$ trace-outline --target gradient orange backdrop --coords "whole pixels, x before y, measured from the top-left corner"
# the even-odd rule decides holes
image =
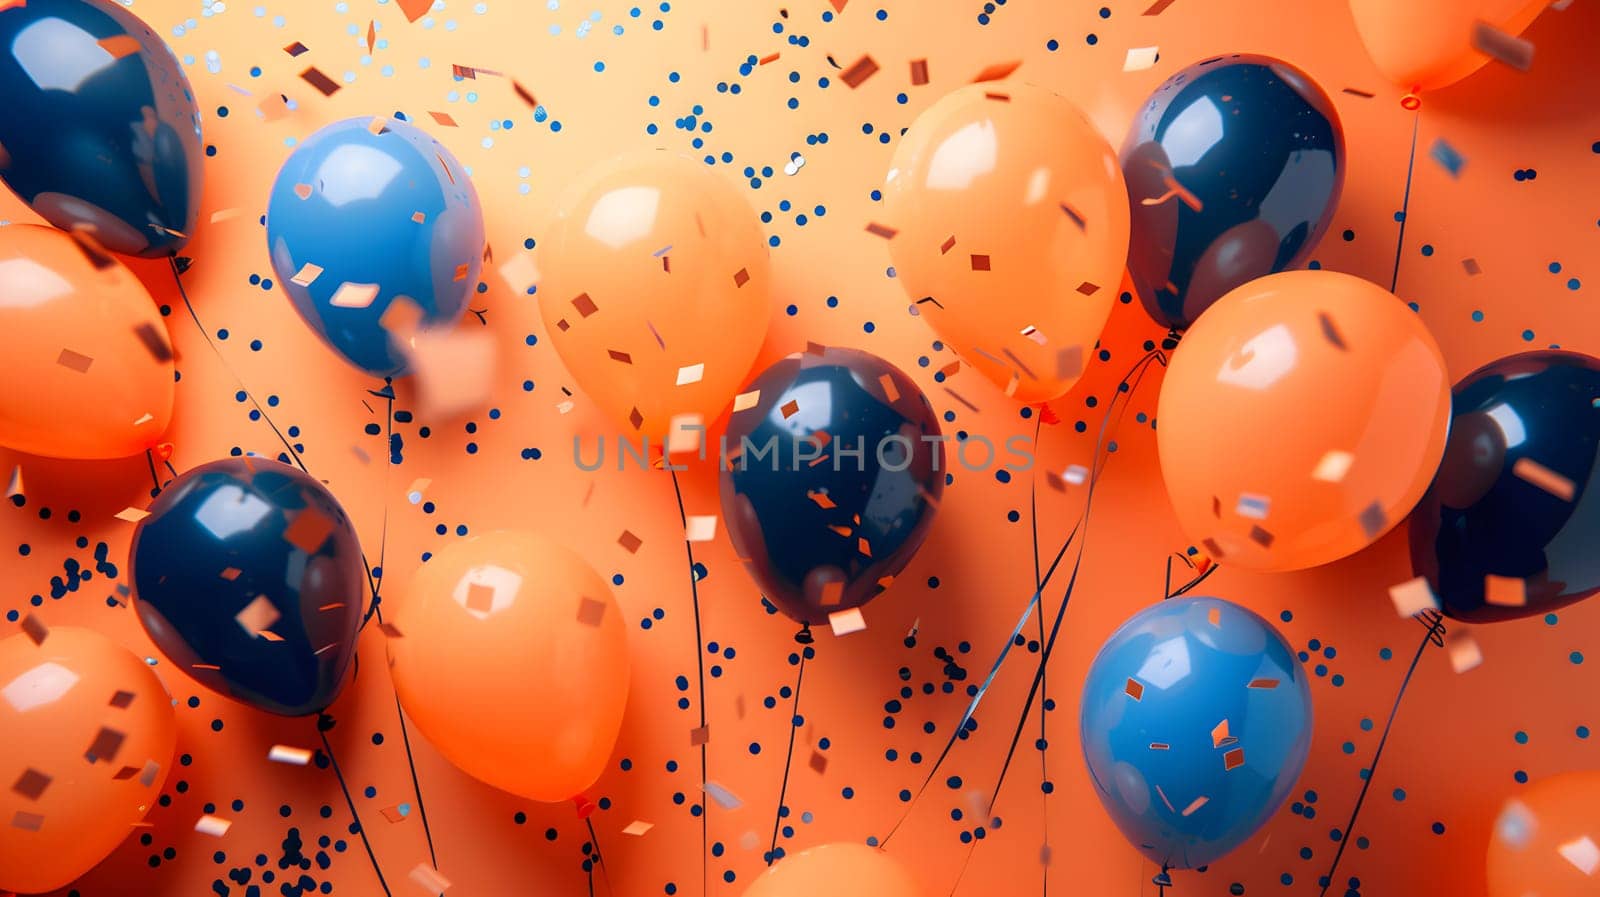
[[[460,419],[399,421],[403,460],[387,469],[378,383],[343,366],[297,318],[282,293],[252,281],[272,277],[258,215],[289,143],[340,117],[406,112],[472,169],[498,266],[522,253],[566,181],[594,158],[652,145],[734,157],[718,165],[771,220],[775,322],[758,366],[813,342],[866,347],[910,372],[956,429],[1003,439],[1033,429],[1012,401],[968,369],[935,383],[953,357],[907,309],[883,240],[865,232],[896,136],[924,106],[992,64],[1022,60],[1017,75],[1075,97],[1116,145],[1141,98],[1181,66],[1231,50],[1277,55],[1308,71],[1333,96],[1348,136],[1350,170],[1342,203],[1316,260],[1387,285],[1393,270],[1415,118],[1366,57],[1340,0],[1178,0],[1153,17],[1148,2],[1009,2],[987,14],[978,0],[853,0],[828,23],[824,0],[642,2],[489,0],[455,0],[411,25],[394,2],[311,0],[137,0],[132,6],[185,58],[213,147],[186,288],[229,364],[352,514],[375,563],[384,531],[385,593],[399,595],[423,554],[466,532],[527,526],[561,539],[617,584],[634,660],[627,720],[591,817],[607,862],[597,894],[701,893],[701,822],[688,812],[699,790],[690,582],[671,480],[662,472],[577,471],[570,443],[616,430],[570,381],[548,343],[534,303],[491,270],[474,301],[501,351],[494,407]],[[1535,64],[1525,75],[1496,64],[1423,102],[1398,287],[1439,339],[1454,380],[1497,356],[1551,344],[1600,354],[1600,199],[1598,5],[1581,2],[1534,22]],[[922,552],[853,636],[820,635],[802,700],[786,849],[883,835],[907,808],[898,792],[915,788],[1032,589],[1027,479],[957,470]],[[1158,388],[1148,379],[1123,423],[1097,500],[1084,571],[1048,681],[1048,797],[1031,723],[996,810],[1004,822],[973,848],[959,841],[973,797],[991,786],[1027,687],[1033,654],[1014,655],[964,741],[889,848],[914,868],[928,894],[1038,894],[1127,895],[1154,894],[1153,869],[1123,842],[1095,798],[1077,750],[1077,687],[1094,652],[1119,621],[1161,595],[1165,556],[1185,547],[1163,495],[1150,423]],[[1439,649],[1423,656],[1333,892],[1373,895],[1482,895],[1484,845],[1501,802],[1529,778],[1600,765],[1600,704],[1600,605],[1474,630],[1486,662],[1459,676]],[[330,771],[267,762],[270,744],[314,745],[313,721],[265,717],[208,692],[164,661],[156,667],[179,702],[181,763],[144,828],[76,887],[86,896],[247,894],[233,870],[270,896],[301,873],[341,894],[380,894]],[[1178,896],[1315,894],[1422,628],[1395,615],[1386,587],[1411,577],[1402,528],[1359,556],[1323,569],[1267,577],[1224,568],[1202,589],[1258,609],[1313,658],[1316,743],[1294,798],[1254,840],[1206,873],[1179,876]],[[711,892],[735,896],[756,877],[771,829],[791,711],[778,689],[792,682],[793,624],[768,614],[721,534],[695,551],[710,573],[700,589],[708,654],[709,775],[744,801],[735,811],[710,804]],[[21,465],[27,501],[2,505],[4,610],[98,628],[145,656],[154,652],[96,554],[124,573],[131,526],[112,515],[149,501],[147,462],[66,463],[0,452],[0,474]],[[444,761],[411,729],[440,871],[456,895],[585,894],[584,830],[571,805],[535,806],[474,782]],[[424,894],[406,873],[429,858],[418,812],[389,823],[382,810],[415,803],[378,631],[363,634],[361,674],[334,707],[331,737],[394,893]],[[180,355],[173,462],[181,471],[239,448],[275,456],[278,445],[185,314],[164,263],[133,265],[162,305]],[[1110,389],[1158,332],[1135,303],[1116,306],[1098,359],[1043,433],[1040,465],[1086,464]],[[1079,510],[1084,492],[1040,487],[1041,540],[1052,553]],[[700,464],[682,482],[689,515],[718,513],[715,472]],[[836,71],[866,53],[881,71],[852,91]],[[278,865],[293,827],[312,866],[289,877]],[[951,695],[921,691],[945,680],[942,646],[968,674]],[[220,839],[192,831],[208,803],[234,826]],[[1428,157],[1441,138],[1468,159],[1458,178]],[[1160,46],[1154,69],[1123,73],[1127,49]],[[344,86],[326,98],[297,76],[313,64]],[[255,107],[280,92],[296,102],[288,116],[263,122]],[[546,106],[539,117],[513,92],[512,77]],[[320,868],[321,835],[349,841]],[[912,86],[909,62],[926,58],[931,84]],[[505,73],[455,81],[452,64]],[[399,383],[397,409],[415,410],[413,384]],[[36,220],[8,196],[0,218]],[[624,529],[643,541],[633,554],[617,543]],[[621,834],[636,819],[655,825],[641,837]],[[416,480],[430,479],[420,504],[407,501]],[[369,21],[380,43],[366,61]]]

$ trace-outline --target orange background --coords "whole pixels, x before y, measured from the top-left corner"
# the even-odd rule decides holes
[[[1348,136],[1350,176],[1318,261],[1386,284],[1392,271],[1413,119],[1368,61],[1339,0],[1178,0],[1157,17],[1140,16],[1148,2],[1009,2],[980,26],[978,0],[854,0],[828,24],[822,0],[714,2],[632,2],[488,0],[483,15],[463,0],[409,25],[392,1],[234,0],[202,17],[200,2],[138,0],[134,6],[186,61],[213,147],[187,288],[231,367],[293,439],[357,521],[369,557],[386,541],[386,595],[399,598],[422,555],[464,531],[528,526],[565,541],[617,585],[635,663],[627,718],[611,766],[590,796],[607,804],[592,817],[607,862],[602,895],[700,894],[700,822],[688,812],[699,786],[688,573],[670,479],[660,472],[577,471],[570,441],[616,431],[567,379],[543,334],[534,298],[512,293],[493,271],[475,300],[499,346],[498,416],[397,423],[404,460],[387,470],[374,381],[344,367],[255,275],[271,278],[259,214],[289,143],[338,118],[403,111],[446,143],[474,173],[498,266],[522,251],[561,185],[593,158],[654,144],[690,151],[683,116],[714,124],[703,151],[735,155],[715,169],[737,179],[746,165],[775,170],[745,192],[774,236],[775,323],[758,367],[811,341],[866,347],[910,372],[956,428],[1002,440],[1033,428],[1013,403],[968,370],[940,385],[933,373],[952,361],[889,277],[886,245],[865,232],[896,133],[931,101],[993,63],[1022,59],[1018,75],[1076,98],[1117,144],[1139,100],[1176,69],[1215,52],[1276,54],[1310,72],[1334,98]],[[1553,343],[1598,354],[1599,124],[1599,4],[1580,2],[1531,26],[1537,61],[1526,75],[1495,65],[1425,100],[1398,288],[1439,338],[1454,379],[1498,356]],[[823,632],[805,680],[786,849],[884,834],[906,809],[897,793],[915,788],[1032,589],[1027,480],[957,469],[923,550],[890,592],[867,608],[868,631],[839,639]],[[1164,557],[1184,546],[1163,496],[1150,426],[1158,385],[1147,381],[1122,426],[1096,505],[1084,572],[1049,679],[1049,796],[1028,733],[996,810],[1004,822],[971,850],[959,840],[973,792],[990,787],[1026,690],[1032,654],[1014,655],[949,764],[889,847],[936,893],[989,894],[1088,894],[1154,894],[1151,869],[1121,839],[1095,800],[1077,749],[1077,687],[1096,648],[1123,618],[1161,596]],[[1517,778],[1595,766],[1600,718],[1600,605],[1474,631],[1486,663],[1458,676],[1438,649],[1423,656],[1356,834],[1332,891],[1380,895],[1481,895],[1489,824]],[[1299,650],[1317,639],[1315,747],[1294,798],[1255,839],[1206,873],[1179,876],[1177,895],[1315,893],[1422,628],[1395,615],[1385,589],[1410,577],[1403,530],[1349,561],[1304,573],[1264,576],[1224,568],[1202,588],[1262,611]],[[210,694],[165,662],[156,667],[179,702],[181,755],[151,824],[76,886],[81,895],[247,893],[228,873],[246,866],[263,894],[281,894],[283,842],[293,827],[314,859],[321,835],[350,842],[304,874],[344,895],[380,893],[330,772],[267,762],[270,744],[313,745],[313,721],[269,718]],[[763,704],[791,680],[792,623],[768,615],[721,533],[699,549],[706,639],[735,655],[709,657],[710,776],[744,800],[737,811],[710,806],[712,892],[735,895],[757,874],[772,824],[791,710]],[[112,515],[149,499],[146,460],[72,464],[0,452],[0,466],[22,466],[27,502],[0,506],[6,549],[4,610],[96,627],[146,656],[154,650],[93,556],[101,543],[121,576],[132,527]],[[570,805],[536,806],[473,782],[444,761],[411,729],[441,872],[456,895],[585,894],[584,829]],[[421,894],[406,873],[428,857],[418,813],[390,824],[381,810],[414,801],[379,633],[364,633],[362,673],[335,706],[332,739],[393,890]],[[183,312],[163,263],[134,265],[163,306],[180,355],[174,462],[180,471],[240,448],[275,456],[279,448]],[[1136,303],[1116,307],[1098,360],[1043,434],[1041,467],[1086,464],[1109,389],[1158,333]],[[1083,492],[1040,489],[1041,539],[1052,552],[1080,509]],[[688,514],[718,513],[715,472],[700,464],[683,481]],[[453,80],[452,63],[503,72],[531,90],[562,129],[538,122],[504,76]],[[846,66],[866,52],[883,68],[857,90],[845,88],[826,56]],[[235,824],[220,840],[191,830],[208,802]],[[1457,180],[1427,155],[1441,137],[1469,160]],[[942,646],[968,674],[952,695],[922,693],[945,676]],[[298,104],[288,117],[264,123],[255,106],[280,91]],[[326,99],[297,77],[310,64],[345,84]],[[1123,74],[1126,49],[1158,45],[1155,69]],[[933,83],[911,87],[908,61],[926,57]],[[885,729],[886,706],[905,684],[916,691]],[[431,514],[405,496],[424,477]],[[0,218],[34,220],[8,196]],[[740,76],[740,63],[777,52],[781,57]],[[399,383],[397,409],[414,408],[412,384]],[[616,542],[624,529],[644,541],[632,555]],[[620,834],[635,819],[655,824],[642,838]],[[807,161],[793,177],[781,172],[792,151]],[[563,387],[574,387],[576,408],[562,415]],[[438,126],[427,112],[449,112],[459,127]],[[382,43],[365,60],[368,21]],[[293,59],[280,48],[298,40],[311,52]],[[809,764],[824,737],[825,773]],[[243,214],[207,225],[221,208]]]

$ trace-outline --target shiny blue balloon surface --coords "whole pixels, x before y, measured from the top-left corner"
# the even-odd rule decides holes
[[[1471,622],[1494,622],[1550,612],[1600,592],[1600,359],[1568,351],[1533,351],[1500,359],[1470,374],[1455,387],[1450,436],[1438,475],[1410,518],[1411,553],[1416,573],[1427,577],[1445,615]]]
[[[192,90],[177,61],[161,38],[121,4],[104,0],[29,0],[0,9],[0,178],[40,215],[60,228],[90,227],[99,243],[117,253],[153,257],[173,255],[185,245],[193,229],[200,202],[203,155],[198,114]]]
[[[1240,846],[1282,806],[1304,766],[1309,751],[1313,715],[1307,677],[1291,649],[1273,627],[1250,610],[1217,598],[1174,598],[1140,611],[1113,634],[1092,663],[1082,695],[1081,743],[1098,796],[1124,835],[1152,862],[1177,869],[1205,866]]]
[[[1270,57],[1235,55],[1200,62],[1176,74],[1155,91],[1137,116],[1120,156],[1132,208],[1129,271],[1147,312],[1161,325],[1182,331],[1223,294],[1253,279],[1302,265],[1328,226],[1340,196],[1346,165],[1342,127],[1330,99],[1304,72]]]
[[[163,490],[135,531],[129,555],[136,613],[152,639],[171,662],[212,689],[263,710],[293,716],[319,712],[334,702],[354,653],[367,597],[364,562],[353,525],[333,495],[319,482],[298,469],[271,460],[239,457],[213,462],[188,471]]]
[[[721,478],[723,516],[733,544],[768,599],[785,614],[802,623],[821,624],[834,612],[858,607],[880,594],[908,562],[922,542],[945,484],[944,457],[936,413],[914,382],[888,362],[863,351],[831,347],[781,360],[762,373],[748,389],[760,393],[755,406],[732,414],[725,438],[726,457]]]
[[[402,297],[421,312],[420,327],[449,326],[460,318],[479,279],[485,245],[485,229],[477,195],[464,169],[439,142],[417,127],[392,119],[375,135],[370,117],[344,120],[324,127],[302,143],[285,162],[272,188],[267,213],[267,237],[272,267],[298,313],[328,345],[354,365],[378,376],[402,374],[407,362],[401,347],[381,322],[393,303]]]

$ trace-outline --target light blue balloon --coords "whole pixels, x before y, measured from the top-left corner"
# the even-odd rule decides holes
[[[1115,632],[1092,663],[1084,689],[1081,719],[1082,748],[1100,799],[1124,835],[1153,863],[1184,869],[1206,865],[1238,848],[1282,806],[1301,772],[1309,753],[1313,714],[1306,674],[1289,646],[1268,622],[1247,609],[1217,598],[1172,599],[1140,611]]]
[[[273,186],[267,212],[267,237],[273,270],[298,313],[328,345],[354,365],[379,376],[403,374],[407,359],[379,321],[398,297],[406,297],[422,314],[422,327],[450,327],[461,317],[480,274],[486,234],[477,195],[465,171],[448,150],[424,131],[393,119],[376,135],[370,129],[372,117],[346,119],[324,127],[301,144],[284,163]],[[321,268],[312,280],[306,264]]]

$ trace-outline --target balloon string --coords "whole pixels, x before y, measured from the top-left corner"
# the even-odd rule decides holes
[[[324,721],[331,723],[331,717],[324,713],[319,715],[317,722],[317,730],[350,812],[355,826],[361,838],[374,871],[385,895],[392,895],[377,861],[365,827],[361,821],[352,797],[324,729]]]
[[[1402,206],[1399,220],[1400,224],[1390,289],[1391,294],[1396,291],[1399,277],[1411,194],[1420,121],[1420,105],[1414,113],[1413,132]]]
[[[1086,524],[1088,505],[1086,500],[1085,511],[1081,514],[1059,549],[1002,647],[984,681],[974,692],[959,724],[954,728],[937,758],[902,815],[882,840],[881,845],[885,847],[907,820],[952,751],[956,742],[967,735],[969,725],[980,703],[987,693],[1012,649],[1021,639],[1022,629],[1040,602],[1044,588],[1048,586],[1067,552]],[[1131,391],[1136,373],[1140,379],[1152,359],[1166,365],[1165,354],[1153,349],[1140,359],[1119,383],[1113,400],[1101,425],[1090,483],[1089,499],[1092,500],[1094,485],[1098,479],[1100,468],[1099,454],[1104,442],[1106,426],[1120,396]]]
[[[685,544],[690,573],[692,602],[695,630],[695,649],[698,691],[701,788],[700,798],[702,830],[702,895],[709,895],[709,839],[708,835],[709,805],[705,799],[708,778],[707,749],[709,734],[706,730],[706,711],[704,657],[702,622],[698,592],[698,575],[691,542],[687,537],[687,519],[683,498],[676,471],[668,458],[666,466],[671,473],[681,524],[685,530]]]
[[[1428,627],[1402,680],[1392,708],[1359,792],[1351,815],[1328,871],[1321,879],[1321,895],[1325,897],[1348,844],[1352,841],[1356,824],[1371,784],[1376,778],[1376,773],[1401,703],[1421,658],[1430,644],[1442,647],[1445,630],[1442,616],[1436,611],[1425,611],[1417,617],[1418,622]]]
[[[1119,384],[1100,425],[1084,507],[1081,517],[1082,532],[1072,570],[1047,641],[1040,656],[1033,682],[988,804],[988,812],[992,812],[1017,748],[1028,717],[1041,690],[1048,664],[1056,645],[1067,608],[1077,583],[1086,549],[1088,530],[1093,501],[1100,479],[1109,460],[1109,453],[1103,451],[1108,432],[1118,426],[1152,361],[1166,365],[1166,356],[1158,350],[1153,350],[1138,361]]]
[[[802,628],[796,636],[796,640],[802,646],[799,654],[798,671],[794,689],[788,745],[781,785],[776,808],[770,846],[766,858],[766,864],[770,867],[777,858],[776,846],[782,819],[784,814],[784,803],[791,771],[797,730],[801,722],[799,709],[806,662],[815,653],[810,643],[812,639],[809,624],[802,624]]]
[[[596,832],[591,818],[585,815],[584,819],[588,832],[593,851],[588,864],[589,892],[591,897],[594,893],[593,871],[598,865],[608,893],[614,894]]]
[[[240,391],[246,395],[254,409],[275,433],[293,461],[303,472],[309,473],[300,455],[249,390],[232,367],[200,320],[184,288],[177,262],[175,258],[169,260],[178,292],[197,328],[225,369],[234,380]]]
[[[153,453],[150,449],[146,449],[146,455],[153,486],[152,493],[152,497],[158,497],[162,490],[162,485],[157,474]]]
[[[1049,792],[1042,786],[1049,782],[1047,720],[1042,712],[1039,719],[1039,746],[1041,777],[1041,822],[1042,834],[1041,851],[1046,854],[1049,850]],[[1030,515],[1032,551],[1036,591],[1042,591],[1043,585],[1038,530],[1037,489],[1038,469],[1036,464],[1030,475]],[[1050,866],[1047,855],[1041,863],[1041,896],[1048,897],[1048,875]],[[1037,419],[1033,439],[1033,451],[1036,458],[1043,421],[1042,410]],[[1045,639],[1043,615],[1035,615],[1037,627],[1037,641],[1042,646]],[[1048,701],[1048,682],[1043,683],[1044,699]]]
[[[1221,566],[1213,562],[1202,572],[1174,591],[1171,585],[1172,557],[1176,556],[1193,570],[1194,566],[1185,555],[1175,553],[1168,556],[1166,564],[1166,575],[1163,600],[1167,600],[1184,595],[1201,584]]]
[[[296,466],[309,475],[309,471],[302,458],[233,369],[199,318],[184,288],[176,259],[170,261],[176,286],[183,302],[197,328],[225,369],[256,410],[277,436]],[[396,693],[397,715],[419,810],[433,866],[437,869],[437,857],[427,817],[405,719]],[[363,620],[362,627],[375,613],[380,624],[384,622],[380,606],[381,573],[385,556],[388,518],[387,488],[385,488],[384,514],[380,542],[379,576],[375,579],[363,551],[361,557],[371,593],[371,604]],[[389,469],[392,465],[393,406],[394,402],[392,384],[386,384],[387,409],[385,487],[388,481]],[[365,842],[366,838],[364,827],[361,834]],[[337,762],[333,765],[337,773]],[[353,802],[351,808],[354,816]]]

